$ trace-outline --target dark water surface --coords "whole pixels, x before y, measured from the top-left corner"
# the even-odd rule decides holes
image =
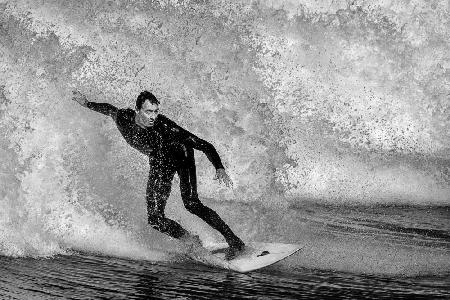
[[[73,256],[60,256],[50,259],[15,258],[1,257],[0,293],[4,299],[41,299],[56,298],[79,299],[141,299],[145,298],[164,299],[296,299],[320,297],[332,297],[338,299],[400,299],[413,298],[442,299],[450,297],[449,276],[433,277],[414,277],[410,278],[358,275],[345,273],[302,269],[286,272],[280,270],[275,266],[256,272],[244,274],[220,270],[192,264],[155,264],[144,261],[135,261],[108,257],[72,255]]]
[[[305,205],[270,211],[271,218],[247,218],[248,223],[260,228],[256,240],[304,244],[302,251],[270,267],[246,274],[242,274],[197,264],[181,259],[182,255],[174,249],[163,248],[162,254],[170,250],[171,254],[165,256],[159,255],[151,249],[147,252],[122,252],[121,257],[111,256],[101,252],[97,254],[69,250],[68,255],[55,255],[48,258],[0,256],[0,299],[233,299],[299,299],[322,298],[345,299],[450,299],[450,271],[449,262],[450,248],[448,207],[348,207]],[[267,208],[252,206],[255,216],[268,216]],[[218,211],[229,210],[226,204],[212,203]],[[243,206],[238,211],[250,215]]]

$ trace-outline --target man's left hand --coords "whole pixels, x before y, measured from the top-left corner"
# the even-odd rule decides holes
[[[215,174],[214,180],[218,180],[220,184],[221,183],[226,183],[224,184],[228,187],[232,187],[233,186],[233,182],[232,181],[226,172],[225,169],[217,169],[216,172],[216,176]]]

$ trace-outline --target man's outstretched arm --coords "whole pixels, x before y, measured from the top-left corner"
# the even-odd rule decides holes
[[[73,95],[72,100],[77,102],[81,105],[90,109],[96,111],[105,115],[113,117],[115,119],[118,109],[118,108],[108,103],[97,103],[88,101],[85,95],[82,94],[78,91],[73,91]]]

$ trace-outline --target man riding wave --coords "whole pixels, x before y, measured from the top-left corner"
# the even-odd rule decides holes
[[[122,136],[129,145],[149,157],[149,175],[146,194],[148,222],[153,228],[174,238],[179,239],[188,244],[197,243],[202,245],[197,235],[192,235],[178,223],[166,217],[164,212],[167,200],[170,194],[174,173],[178,174],[180,181],[180,187],[182,200],[186,209],[200,218],[223,235],[229,246],[226,258],[231,259],[246,248],[244,242],[235,235],[229,227],[219,216],[216,212],[203,204],[198,198],[195,160],[194,155],[194,149],[202,151],[217,170],[215,179],[230,186],[232,182],[225,170],[217,151],[212,144],[198,137],[181,127],[159,112],[160,101],[151,93],[147,91],[141,92],[136,101],[136,110],[130,109],[120,109],[108,103],[97,103],[88,101],[86,96],[77,91],[73,91],[73,100],[85,107],[113,118]]]

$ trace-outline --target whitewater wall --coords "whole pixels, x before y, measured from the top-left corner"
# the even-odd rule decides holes
[[[113,229],[145,225],[144,193],[148,168],[145,157],[126,145],[110,119],[85,109],[70,100],[73,88],[82,91],[93,101],[110,103],[120,107],[133,107],[137,95],[144,89],[152,91],[162,102],[162,112],[183,126],[214,144],[235,184],[231,190],[212,181],[214,170],[204,155],[196,152],[200,196],[205,198],[283,207],[309,202],[355,205],[390,204],[423,205],[450,205],[449,40],[448,1],[235,1],[231,4],[226,1],[60,1],[0,1],[0,198],[0,209],[3,252],[13,255],[33,252],[50,254],[81,243],[88,249],[105,242],[98,238],[107,234],[128,243],[127,234]],[[172,196],[179,198],[176,179]],[[111,252],[120,254],[120,246],[112,246]]]

